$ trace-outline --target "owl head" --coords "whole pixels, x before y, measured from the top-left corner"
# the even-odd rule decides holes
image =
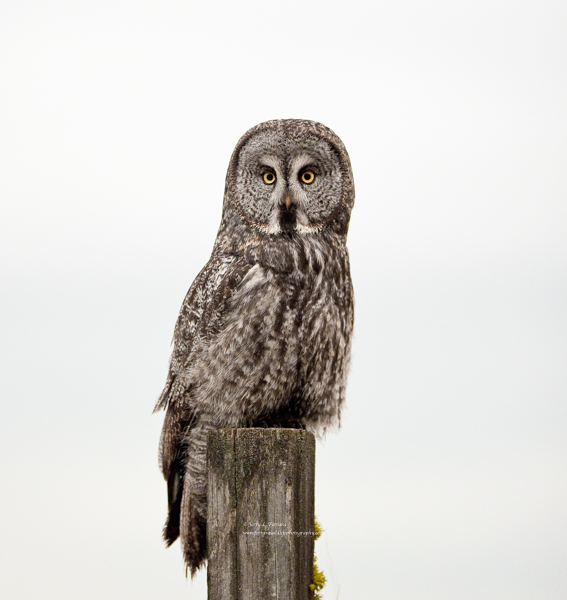
[[[304,120],[287,119],[264,122],[250,129],[239,141],[231,157],[227,177],[223,221],[236,214],[249,229],[271,236],[297,236],[315,234],[328,230],[346,236],[351,211],[354,201],[354,185],[350,161],[344,144],[330,129],[320,123]]]

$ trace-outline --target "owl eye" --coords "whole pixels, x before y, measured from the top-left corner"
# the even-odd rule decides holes
[[[274,184],[276,180],[276,176],[273,172],[267,171],[269,172],[264,173],[263,178],[264,182],[269,185],[270,185]]]
[[[302,182],[306,184],[312,184],[315,178],[315,174],[311,171],[306,171],[302,173],[300,177]]]

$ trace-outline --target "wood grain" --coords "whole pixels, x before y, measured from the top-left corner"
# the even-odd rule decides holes
[[[246,428],[218,430],[211,432],[208,439],[208,600],[308,600],[313,597],[309,587],[313,573],[314,517],[314,484],[315,440],[313,435],[303,430]]]

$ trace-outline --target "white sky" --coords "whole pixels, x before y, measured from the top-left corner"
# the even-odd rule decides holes
[[[328,124],[345,141],[354,167],[357,195],[349,238],[357,311],[353,367],[343,428],[318,446],[316,512],[326,532],[315,548],[327,577],[326,600],[361,598],[392,600],[566,600],[567,590],[567,4],[563,0],[323,2],[31,1],[0,3],[0,301],[2,418],[0,422],[0,597],[15,600],[206,598],[204,571],[192,584],[185,580],[178,544],[166,552],[159,538],[166,510],[166,490],[156,463],[161,417],[150,414],[165,379],[173,326],[185,292],[209,256],[220,219],[224,177],[233,146],[246,129],[269,118],[309,118]]]

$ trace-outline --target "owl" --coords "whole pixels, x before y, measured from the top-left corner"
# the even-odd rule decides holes
[[[344,401],[353,325],[353,295],[346,238],[354,197],[354,182],[349,158],[343,142],[325,125],[306,120],[285,119],[260,123],[242,136],[232,154],[227,172],[222,218],[210,260],[196,278],[184,299],[174,331],[174,344],[166,383],[155,410],[166,410],[160,442],[160,467],[168,487],[168,515],[163,534],[168,547],[179,537],[185,562],[193,576],[206,559],[206,452],[208,432],[216,428],[269,427],[303,428],[320,434],[338,421]]]

